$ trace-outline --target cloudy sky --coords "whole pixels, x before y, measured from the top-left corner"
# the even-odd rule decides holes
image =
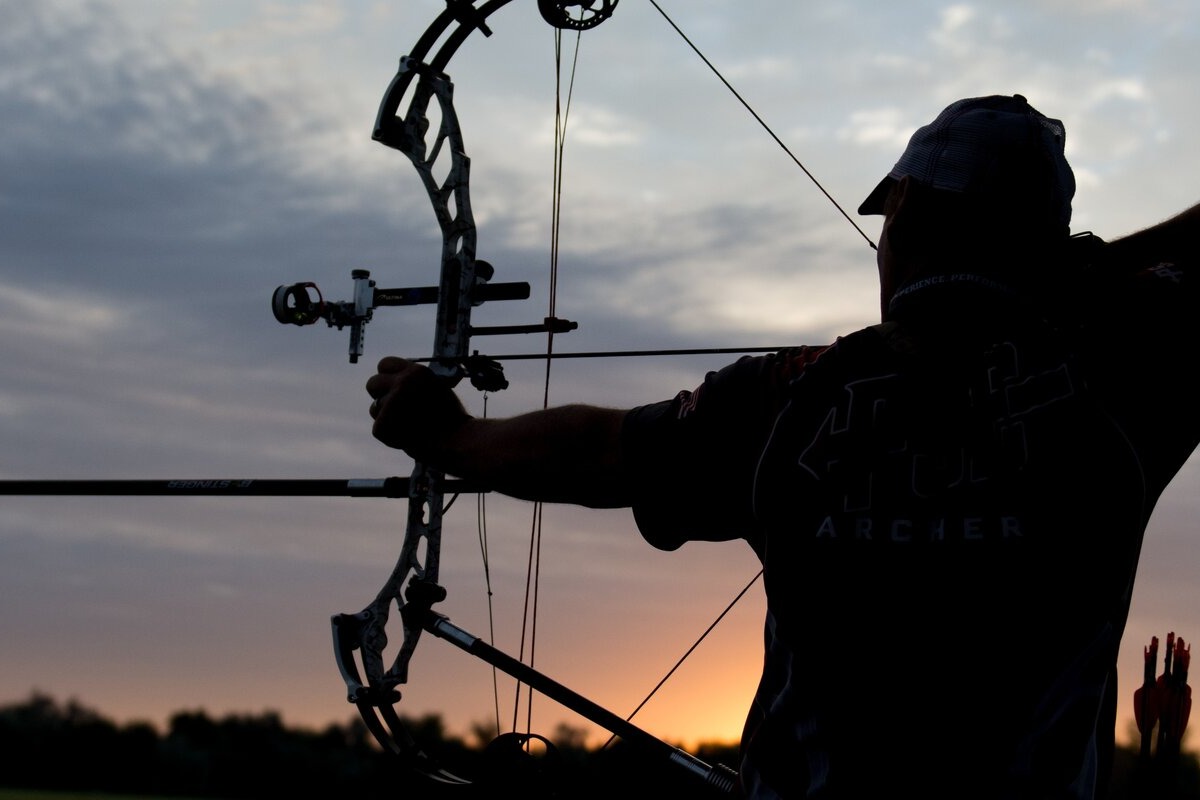
[[[381,355],[425,356],[433,345],[431,308],[381,309],[368,328],[365,358],[349,364],[345,331],[278,325],[268,303],[277,285],[314,280],[328,300],[350,299],[350,270],[369,269],[382,288],[436,284],[440,241],[428,201],[407,158],[370,139],[378,105],[399,61],[443,6],[440,1],[345,2],[0,0],[0,478],[361,478],[408,474],[410,462],[371,439],[364,383]],[[161,722],[178,709],[218,714],[278,711],[290,725],[318,726],[352,717],[332,655],[328,617],[364,608],[389,573],[403,532],[403,501],[360,498],[5,497],[0,506],[0,702],[20,701],[36,690],[79,700],[116,719]],[[580,324],[555,350],[765,346],[820,342],[876,320],[875,265],[869,245],[645,0],[623,0],[612,19],[582,36],[567,131],[556,313]],[[1155,222],[1196,202],[1200,7],[1190,0],[1030,0],[1000,4],[659,0],[662,6],[841,205],[851,211],[894,161],[911,131],[958,97],[1015,92],[1064,124],[1079,186],[1073,227],[1111,238]],[[639,540],[626,513],[547,508],[544,521],[536,663],[552,676],[622,715],[629,712],[757,571],[751,553],[735,543],[658,554]],[[482,306],[478,324],[533,323],[549,312],[555,37],[530,0],[518,0],[491,17],[492,37],[472,36],[449,66],[469,153],[480,256],[496,265],[497,280],[530,282],[531,300]],[[639,724],[673,741],[735,737],[760,665],[762,600],[756,587],[638,717]],[[1151,635],[1200,636],[1200,560],[1194,553],[1200,473],[1189,463],[1162,501],[1148,536],[1122,661],[1127,711]],[[726,356],[555,362],[550,400],[624,405],[667,397],[724,363]],[[442,713],[456,732],[495,713],[490,670],[442,642],[422,640],[401,710]],[[488,497],[486,516],[497,646],[517,652],[532,507]],[[451,594],[440,610],[472,632],[490,629],[474,502],[462,499],[447,516],[441,578]],[[542,365],[519,361],[507,367],[512,389],[487,397],[487,414],[506,415],[542,404]],[[517,337],[480,344],[492,353],[537,352],[544,341]],[[534,729],[585,722],[542,701]],[[511,694],[501,694],[503,725],[511,722]],[[484,398],[469,390],[463,398],[481,414]],[[855,219],[875,239],[878,219]]]

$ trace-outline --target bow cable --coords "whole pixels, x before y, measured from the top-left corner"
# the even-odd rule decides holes
[[[489,641],[495,646],[496,638],[494,603],[494,593],[491,581],[489,547],[487,528],[486,493],[482,492],[477,495],[476,504],[476,515],[477,535],[480,551],[485,586]],[[499,679],[499,670],[493,663],[492,667],[493,697],[495,720],[495,737],[499,737],[502,731],[501,726]],[[483,417],[487,416],[488,393],[483,392]]]

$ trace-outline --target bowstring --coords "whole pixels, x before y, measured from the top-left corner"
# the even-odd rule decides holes
[[[707,637],[751,588],[762,576],[764,572],[761,568],[727,605],[699,636],[696,640],[676,662],[625,719],[628,723],[644,707],[692,654]],[[617,739],[617,734],[613,733],[600,749],[606,749]]]
[[[865,241],[873,250],[877,250],[877,245],[862,229],[806,166],[800,160],[756,111],[661,7],[656,0],[649,0],[650,3],[692,50],[724,85],[785,153]]]

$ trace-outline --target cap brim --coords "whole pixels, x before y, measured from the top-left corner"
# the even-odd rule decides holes
[[[888,175],[881,181],[862,203],[857,210],[859,215],[875,215],[884,214],[885,202],[893,187],[897,181]]]

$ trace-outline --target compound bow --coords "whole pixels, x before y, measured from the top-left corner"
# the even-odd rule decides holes
[[[491,36],[486,19],[511,0],[487,0],[478,5],[467,0],[446,0],[447,6],[404,58],[380,105],[372,138],[409,156],[431,200],[442,235],[441,278],[438,287],[379,290],[366,270],[353,271],[354,300],[328,304],[311,282],[280,286],[273,298],[273,311],[280,322],[304,325],[323,319],[331,326],[350,328],[349,360],[356,361],[363,351],[364,328],[376,307],[437,302],[436,331],[431,370],[454,386],[465,377],[477,388],[488,392],[507,387],[499,362],[467,353],[472,335],[569,331],[577,324],[553,317],[532,325],[480,328],[471,325],[471,309],[487,300],[528,298],[528,284],[489,284],[495,270],[476,256],[476,232],[469,195],[470,164],[453,101],[453,84],[443,70],[459,46],[475,29]],[[394,708],[401,695],[397,687],[407,682],[409,664],[423,630],[445,639],[628,740],[681,766],[718,791],[733,792],[735,774],[724,765],[711,766],[653,736],[483,642],[431,609],[447,595],[438,582],[445,474],[417,462],[408,483],[409,504],[405,536],[395,568],[372,602],[359,613],[332,616],[335,654],[351,703],[355,704],[369,730],[386,750],[406,758],[417,771],[444,785],[470,782],[444,769],[414,741]],[[537,1],[542,17],[555,28],[583,31],[609,19],[619,1],[569,2]],[[385,667],[386,628],[393,602],[400,616],[403,638],[392,664]],[[500,749],[512,752],[526,748],[534,734],[507,734]],[[428,111],[435,99],[441,121],[431,136]],[[448,160],[443,179],[435,176],[435,167]],[[402,116],[397,115],[406,96],[409,102]],[[440,48],[429,58],[430,50],[440,41]]]

